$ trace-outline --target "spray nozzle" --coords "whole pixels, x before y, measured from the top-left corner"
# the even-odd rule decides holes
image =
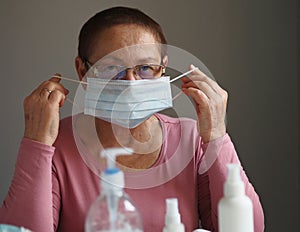
[[[185,230],[184,226],[181,222],[181,218],[178,207],[178,199],[176,198],[167,198],[166,201],[166,207],[165,222],[165,226],[163,230],[163,232],[175,232],[173,231],[180,232],[184,232]]]
[[[232,163],[228,164],[227,165],[227,171],[228,169],[227,177],[226,181],[224,185],[224,195],[229,196],[235,196],[240,194],[244,194],[244,184],[241,178],[240,169],[240,168],[239,164],[235,164]]]
[[[112,170],[116,168],[116,164],[115,166],[116,161],[116,157],[119,155],[129,155],[133,153],[133,150],[130,148],[126,148],[126,147],[124,148],[108,148],[101,151],[101,157],[103,157],[107,158],[107,170]]]
[[[240,172],[240,168],[239,165],[235,164],[231,163],[233,164],[227,164],[228,173],[227,178],[228,181],[231,182],[240,182],[241,180]]]
[[[166,225],[174,223],[178,224],[181,223],[180,214],[179,215],[178,204],[178,199],[176,198],[169,198],[167,199],[166,200],[166,216],[165,221]]]

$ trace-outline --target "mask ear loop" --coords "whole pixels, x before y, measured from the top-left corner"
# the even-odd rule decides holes
[[[189,74],[198,69],[200,68],[196,67],[192,69],[176,77],[171,80],[170,79],[170,83],[171,83]]]
[[[176,100],[182,93],[182,91],[181,91],[175,95],[172,99],[172,101]]]
[[[171,80],[170,79],[170,83],[171,83],[189,74],[198,69],[199,69],[198,67],[194,67],[194,68],[176,77]],[[182,93],[182,91],[179,92],[179,93],[175,95],[172,99],[173,101],[177,99]]]
[[[60,79],[69,81],[81,84],[87,84],[87,82],[83,81],[79,81],[71,78],[55,75],[51,76],[54,77],[55,77]],[[171,83],[189,74],[198,69],[200,68],[196,67],[176,77],[171,80],[170,79],[170,83]]]
[[[176,77],[169,81],[171,83],[176,81],[189,74],[198,69],[199,69],[198,67],[194,67],[194,68]],[[87,86],[87,82],[83,81],[79,81],[71,78],[55,75],[51,77],[61,78],[60,79],[69,81],[81,84],[86,84]],[[175,95],[172,99],[173,101],[179,97],[182,93],[182,91],[179,92],[179,93]],[[75,102],[67,98],[66,100],[72,104],[73,105],[74,105],[79,108],[80,107],[76,105]]]
[[[79,81],[71,78],[55,75],[51,76],[54,77],[55,77],[60,79],[69,81],[81,84],[83,84],[87,85],[87,82],[83,81]],[[68,98],[66,98],[66,102],[67,101],[79,109],[81,110],[83,109],[72,100]]]
[[[76,107],[80,110],[83,110],[83,108],[81,107],[72,100],[68,98],[66,98],[66,102],[67,101]]]
[[[55,75],[54,75],[51,77],[55,77],[60,79],[69,81],[81,84],[87,84],[87,82],[83,81],[79,81],[71,78]]]

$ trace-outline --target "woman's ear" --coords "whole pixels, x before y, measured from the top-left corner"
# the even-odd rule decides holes
[[[162,61],[164,66],[166,67],[168,63],[168,56],[167,55],[163,57]]]
[[[84,76],[85,75],[87,71],[86,66],[82,59],[78,56],[75,59],[75,65],[78,76],[80,81],[82,81]]]

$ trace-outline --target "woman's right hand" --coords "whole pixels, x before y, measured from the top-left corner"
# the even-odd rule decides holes
[[[24,137],[34,140],[47,145],[52,146],[56,139],[58,134],[59,124],[59,109],[64,103],[66,96],[69,92],[64,86],[59,83],[61,78],[52,77],[52,78],[44,82],[28,96],[27,96],[24,101],[25,127]]]

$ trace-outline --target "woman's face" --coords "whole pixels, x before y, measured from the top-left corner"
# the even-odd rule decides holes
[[[94,65],[99,59],[101,63],[105,63],[107,65],[118,65],[126,67],[133,67],[137,65],[146,64],[161,64],[161,55],[160,50],[157,46],[157,41],[151,32],[140,26],[132,24],[128,25],[120,25],[114,26],[105,30],[100,34],[98,39],[95,44],[93,49],[92,54],[89,58],[89,62]],[[131,75],[127,73],[127,79],[133,79],[135,75]]]

